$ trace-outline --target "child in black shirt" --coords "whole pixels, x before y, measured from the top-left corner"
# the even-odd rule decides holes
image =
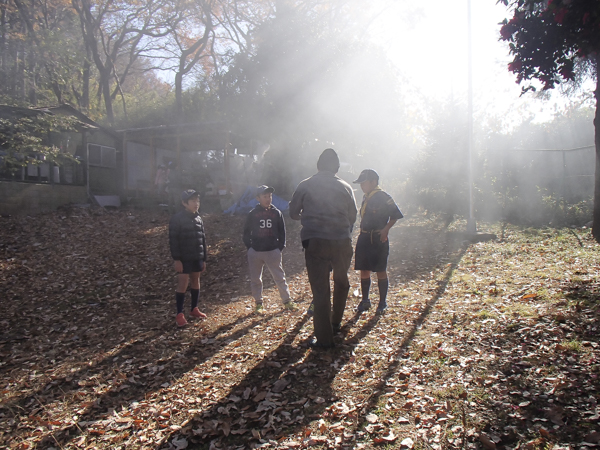
[[[358,179],[353,182],[360,185],[364,195],[360,211],[361,218],[360,233],[357,241],[355,253],[355,270],[361,270],[361,283],[362,299],[357,308],[359,312],[367,311],[371,305],[369,298],[369,293],[371,281],[371,272],[377,272],[380,299],[376,312],[381,315],[387,307],[386,299],[389,285],[387,273],[387,264],[389,253],[389,247],[388,234],[390,229],[403,215],[391,196],[379,187],[379,177],[376,171],[372,169],[364,169]]]
[[[282,264],[282,251],[285,246],[286,239],[285,234],[285,225],[281,211],[272,204],[272,195],[274,188],[263,185],[257,188],[256,197],[259,203],[248,215],[245,224],[243,234],[243,240],[248,250],[247,256],[248,260],[252,295],[255,301],[255,312],[264,312],[262,294],[263,289],[262,276],[264,264],[269,269],[277,286],[285,308],[289,310],[295,310],[297,306],[290,300],[290,294]]]

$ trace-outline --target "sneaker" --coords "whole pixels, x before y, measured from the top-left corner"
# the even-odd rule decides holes
[[[361,301],[357,307],[357,312],[361,313],[368,310],[371,306],[371,305],[370,301]]]
[[[307,310],[306,315],[310,317],[314,315],[314,302],[311,302],[308,309]]]
[[[186,326],[188,322],[187,321],[183,313],[179,313],[176,317],[176,323],[178,327],[182,327]]]
[[[377,308],[376,310],[376,314],[380,315],[384,314],[384,313],[387,308],[387,304],[385,303],[380,303]]]
[[[291,311],[295,311],[298,309],[294,302],[292,302],[291,300],[286,302],[283,305],[285,310]]]
[[[335,347],[335,345],[333,342],[330,344],[323,344],[319,343],[316,339],[313,339],[307,343],[310,348],[317,349],[330,349]]]
[[[264,312],[264,308],[262,303],[257,303],[255,306],[254,311],[255,313],[259,313],[259,314]]]
[[[201,312],[198,308],[199,307],[195,307],[191,312],[190,315],[195,318],[207,318],[207,315]]]

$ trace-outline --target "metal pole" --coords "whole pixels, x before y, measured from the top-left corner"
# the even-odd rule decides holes
[[[471,0],[467,0],[468,16],[467,14],[468,26],[467,24],[468,32],[468,172],[469,194],[469,217],[467,221],[467,233],[476,233],[477,229],[474,214],[473,189],[473,166],[472,162],[473,144],[473,99],[472,76],[472,31],[471,8]]]
[[[566,181],[567,183],[566,176],[567,178],[566,171],[567,170],[566,163],[566,153],[564,150],[562,153],[563,170],[562,173],[562,192],[563,214],[563,220],[566,219],[567,206],[566,193]]]
[[[90,167],[89,160],[89,143],[86,143],[86,173],[86,187],[88,199],[91,201],[90,182],[90,175],[89,171]]]

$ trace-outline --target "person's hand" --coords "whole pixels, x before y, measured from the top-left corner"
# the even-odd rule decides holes
[[[201,273],[205,272],[206,268],[206,263],[207,262],[203,261],[201,263],[201,268],[200,273]]]
[[[380,240],[382,243],[387,241],[388,239],[388,234],[389,230],[385,228],[381,230],[380,235]]]
[[[175,260],[174,263],[174,268],[177,273],[182,273],[183,271],[183,266],[181,261],[179,260]]]

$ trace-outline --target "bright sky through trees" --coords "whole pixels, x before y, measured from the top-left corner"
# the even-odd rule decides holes
[[[418,3],[406,2],[394,2],[372,24],[370,30],[375,41],[383,47],[412,88],[427,98],[444,100],[452,96],[466,100],[467,80],[467,0],[424,0]],[[535,113],[538,120],[549,119],[553,104],[562,100],[555,93],[551,102],[536,101],[529,95],[519,100],[521,87],[517,85],[515,76],[507,71],[507,65],[510,60],[506,43],[499,41],[500,22],[510,15],[504,6],[496,4],[495,0],[472,0],[471,11],[472,16],[473,86],[475,112],[483,110],[510,115],[523,113],[523,105],[527,102],[527,110]]]

